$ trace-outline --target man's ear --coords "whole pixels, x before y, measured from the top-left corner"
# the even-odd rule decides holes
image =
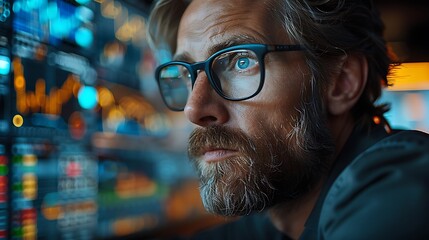
[[[336,75],[329,85],[327,95],[327,108],[330,115],[340,115],[350,111],[359,99],[367,83],[368,69],[368,62],[364,55],[349,53],[348,55],[344,56],[340,70],[338,75]]]

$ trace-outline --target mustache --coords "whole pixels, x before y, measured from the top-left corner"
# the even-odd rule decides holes
[[[255,151],[255,145],[251,139],[243,132],[241,130],[228,128],[223,126],[210,126],[205,128],[200,128],[194,129],[190,135],[188,143],[188,155],[193,158],[200,156],[204,153],[205,149],[231,149],[241,151]]]

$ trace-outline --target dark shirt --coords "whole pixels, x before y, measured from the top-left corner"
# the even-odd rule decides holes
[[[356,127],[335,161],[314,208],[305,225],[305,229],[300,239],[306,240],[325,239],[329,240],[352,239],[429,239],[429,135],[415,131],[402,131],[386,132],[384,127],[376,125],[369,129]],[[235,222],[227,224],[202,232],[190,239],[265,239],[284,240],[291,239],[276,230],[264,212],[241,218]]]

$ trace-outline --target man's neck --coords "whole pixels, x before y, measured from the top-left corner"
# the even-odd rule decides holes
[[[292,202],[281,203],[269,209],[269,215],[272,222],[276,228],[284,234],[288,236],[293,239],[298,239],[301,234],[303,233],[305,224],[315,205],[319,196],[322,184],[322,181],[314,189],[306,195]]]

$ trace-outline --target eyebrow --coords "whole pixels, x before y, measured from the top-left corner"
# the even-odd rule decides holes
[[[258,40],[254,37],[247,35],[236,35],[225,41],[215,44],[210,47],[207,52],[209,57],[210,56],[219,51],[226,48],[242,44],[257,43],[262,41]],[[193,58],[191,56],[189,52],[184,52],[173,56],[175,57],[172,58],[176,61],[192,61]]]
[[[184,53],[177,54],[173,56],[173,60],[176,61],[183,61],[188,62],[186,61],[191,61],[192,58],[188,52],[184,52]]]
[[[228,40],[214,45],[209,48],[208,53],[210,56],[219,51],[226,48],[234,46],[244,44],[255,43],[262,42],[254,37],[247,35],[237,35],[232,38],[228,39]]]

